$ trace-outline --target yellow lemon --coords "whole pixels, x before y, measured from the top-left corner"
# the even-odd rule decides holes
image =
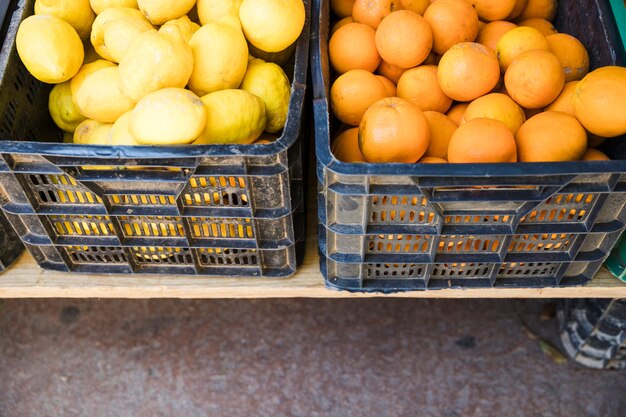
[[[295,50],[297,46],[297,41],[290,45],[290,46],[283,50],[278,52],[266,52],[261,50],[257,48],[253,45],[249,45],[249,50],[250,54],[257,58],[262,59],[266,61],[275,63],[281,66],[286,65],[294,54]]]
[[[111,145],[116,146],[134,146],[139,144],[134,137],[130,131],[130,123],[132,115],[132,110],[125,113],[117,119],[117,121],[113,124],[111,132]]]
[[[163,88],[182,88],[186,86],[192,73],[194,65],[194,59],[190,45],[180,36],[173,36],[152,30],[141,34],[131,45],[120,62],[119,87],[124,94],[133,100],[138,101],[148,94]]]
[[[113,125],[108,123],[104,123],[94,120],[88,119],[79,124],[74,133],[73,141],[77,144],[110,145],[111,139],[110,133]]]
[[[109,8],[118,7],[127,7],[131,8],[138,9],[137,0],[90,0],[91,7],[96,14],[100,14],[105,10]]]
[[[267,123],[264,102],[256,96],[244,90],[228,89],[214,92],[201,98],[206,110],[207,118],[206,127],[202,135],[194,144],[250,144],[260,137]]]
[[[36,0],[34,8],[36,15],[48,15],[58,17],[71,25],[76,31],[80,38],[84,39],[88,38],[95,15],[90,5],[89,0]]]
[[[245,74],[248,60],[248,47],[243,33],[232,26],[220,23],[211,23],[203,26],[194,34],[190,42],[194,58],[193,71],[189,80],[189,88],[200,96],[223,89],[238,88]]]
[[[159,28],[159,32],[163,33],[174,34],[177,36],[182,36],[185,41],[189,42],[195,32],[200,29],[200,25],[191,21],[188,16],[183,16],[181,18],[169,21]]]
[[[238,19],[239,10],[242,0],[197,0],[197,8],[199,19],[202,24],[215,23],[220,21],[227,16],[237,16]]]
[[[179,18],[187,14],[192,9],[196,2],[195,0],[178,0],[174,1],[166,0],[137,0],[139,8],[146,17],[151,22],[156,25],[161,25],[170,20]]]
[[[84,45],[84,54],[83,65],[94,62],[101,59],[103,58],[95,51],[95,49],[91,43],[92,42],[85,42]]]
[[[80,112],[80,111],[74,102],[71,91],[70,81],[65,82],[57,85],[51,90],[49,97],[48,105],[51,116],[56,125],[65,132],[74,132],[77,126],[87,118]]]
[[[239,10],[239,16],[245,36],[255,47],[267,52],[277,52],[285,49],[297,40],[303,29],[305,22],[305,8],[302,0],[243,0]]]
[[[240,88],[251,93],[260,98],[265,103],[267,120],[267,124],[264,130],[270,133],[275,133],[279,131],[284,127],[286,120],[288,111],[290,96],[290,84],[289,80],[281,67],[273,63],[260,63],[249,67],[245,75]]]
[[[119,62],[131,43],[142,33],[155,28],[151,24],[139,10],[131,8],[109,8],[100,13],[95,20],[93,26],[90,39],[93,46],[100,56],[110,61]]]
[[[123,95],[118,86],[118,67],[106,67],[98,70],[88,75],[76,90],[74,99],[81,112],[88,118],[108,123],[113,123],[123,114],[134,107],[135,102]]]
[[[116,67],[114,63],[101,59],[99,59],[91,63],[85,64],[80,68],[78,73],[71,79],[70,84],[71,91],[73,96],[75,97],[79,88],[87,77],[91,74],[103,68]]]
[[[206,111],[202,101],[190,91],[182,88],[166,88],[147,95],[139,102],[133,111],[130,122],[130,132],[138,143],[146,145],[174,145],[191,143],[198,138],[205,128],[206,120]]]
[[[46,83],[56,84],[69,80],[78,72],[82,64],[84,57],[83,45],[77,33],[71,25],[57,17],[37,15],[28,17],[20,24],[16,38],[16,44],[18,53],[27,70],[37,79]]]

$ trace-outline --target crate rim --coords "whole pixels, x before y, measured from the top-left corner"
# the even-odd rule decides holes
[[[114,146],[67,144],[55,142],[15,141],[0,137],[0,154],[7,153],[30,155],[55,156],[82,158],[116,158],[121,160],[183,158],[212,157],[264,157],[273,156],[287,150],[298,140],[304,106],[309,57],[311,30],[311,0],[302,0],[305,7],[306,19],[302,32],[297,41],[294,64],[294,72],[287,120],[281,136],[272,144],[222,145],[143,146]],[[25,3],[21,1],[18,8],[14,13],[7,12],[6,18],[10,20],[7,35],[0,50],[0,79],[4,79],[4,68],[9,56],[15,47],[15,38],[10,34],[16,34],[23,14],[18,11]]]

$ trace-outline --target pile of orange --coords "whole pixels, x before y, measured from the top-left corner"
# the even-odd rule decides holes
[[[400,163],[447,163],[547,162],[609,159],[595,148],[604,138],[626,135],[626,67],[605,67],[589,72],[589,56],[583,44],[572,36],[557,32],[551,22],[555,17],[557,0],[331,0],[331,9],[338,18],[332,29],[329,44],[330,62],[336,76],[330,92],[331,111],[344,125],[332,146],[335,156],[345,162]]]

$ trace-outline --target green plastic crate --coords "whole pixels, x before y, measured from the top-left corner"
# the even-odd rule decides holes
[[[615,18],[622,42],[623,47],[626,54],[626,0],[609,0]]]

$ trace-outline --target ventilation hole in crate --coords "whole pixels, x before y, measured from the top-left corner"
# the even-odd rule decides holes
[[[511,224],[514,216],[508,215],[486,215],[464,214],[459,214],[457,215],[445,215],[444,220],[445,224],[452,225],[480,224]]]
[[[504,241],[504,236],[494,235],[496,236],[452,236],[441,236],[438,246],[438,253],[442,254],[459,253],[498,253],[500,250]]]
[[[245,249],[231,249],[209,248],[198,249],[199,262],[204,266],[259,266],[259,259],[257,250]]]
[[[186,190],[183,194],[183,200],[186,206],[248,206],[249,202],[248,189],[246,179],[242,177],[227,176],[209,176],[207,177],[194,177],[190,179]]]
[[[533,262],[525,263],[503,263],[499,271],[498,277],[503,278],[520,278],[524,277],[535,278],[554,277],[561,265],[560,263],[545,263]]]
[[[434,265],[432,274],[432,278],[444,279],[449,278],[486,278],[491,275],[492,265],[483,263],[464,262],[462,263],[438,264]]]
[[[426,266],[419,264],[365,264],[365,279],[400,279],[423,278],[426,271]]]
[[[433,241],[432,236],[426,235],[377,235],[373,236],[367,236],[367,243],[368,253],[429,253]]]
[[[559,194],[550,198],[543,203],[536,209],[521,219],[521,223],[545,223],[568,222],[585,222],[598,197],[598,194]]]
[[[136,262],[142,264],[193,264],[193,257],[189,248],[151,247],[134,247],[131,248]]]
[[[77,246],[69,246],[64,248],[67,254],[74,263],[87,263],[91,264],[96,263],[127,263],[126,255],[122,248],[112,247]]]
[[[426,198],[415,196],[372,196],[370,199],[370,223],[375,224],[404,223],[411,223],[430,224],[436,222],[436,217],[435,213],[428,205]]]
[[[101,198],[79,185],[73,178],[66,175],[46,174],[33,174],[26,176],[31,188],[39,198],[41,203],[68,204],[102,204]]]
[[[185,231],[180,217],[156,216],[119,216],[120,226],[125,237],[185,237]]]
[[[512,240],[509,246],[509,253],[543,252],[547,251],[554,252],[567,252],[575,241],[577,235],[573,234],[560,234],[543,234],[521,235],[515,235]]]
[[[193,217],[188,219],[191,233],[194,238],[224,238],[247,239],[255,237],[252,219],[246,218],[197,218]]]
[[[47,217],[58,236],[114,236],[115,232],[112,224],[108,216],[73,215],[52,215]]]
[[[176,197],[169,195],[155,195],[133,194],[113,194],[108,196],[110,204],[114,206],[131,206],[146,205],[167,206],[176,205]]]

